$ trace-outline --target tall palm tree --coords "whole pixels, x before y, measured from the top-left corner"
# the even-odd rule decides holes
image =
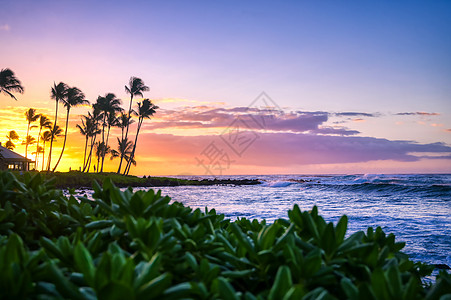
[[[118,127],[121,128],[121,140],[125,139],[125,131],[127,127],[128,126],[134,123],[135,121],[131,119],[129,119],[127,113],[122,112],[119,116],[118,119]]]
[[[52,135],[50,130],[43,132],[40,137],[41,141],[43,142],[42,161],[42,165],[41,170],[44,170],[45,152],[46,141],[47,142],[49,142],[51,138],[51,134]]]
[[[31,126],[31,123],[36,121],[40,116],[39,114],[36,114],[36,109],[30,108],[25,112],[25,116],[28,123],[27,128],[27,133],[25,141],[25,156],[27,159],[29,140],[30,142],[29,136],[29,132],[30,128],[38,127],[36,126]]]
[[[42,128],[51,129],[52,127],[52,123],[48,117],[42,114],[40,114],[39,121],[39,130],[37,142],[37,146],[36,153],[42,153],[38,151],[40,146],[40,139]],[[36,166],[38,166],[38,155],[36,155]]]
[[[111,160],[116,157],[120,157],[124,159],[127,162],[132,158],[130,157],[133,146],[133,143],[127,139],[122,139],[117,138],[118,145],[117,150],[117,151],[113,149],[111,152]],[[119,175],[120,171],[120,164],[117,172]],[[136,162],[134,162],[134,164],[132,159],[132,163],[136,166]]]
[[[138,125],[132,152],[131,151],[131,156],[132,160],[129,160],[126,166],[124,173],[126,175],[128,175],[129,171],[130,171],[131,163],[134,158],[137,142],[139,133],[144,119],[150,119],[150,117],[154,115],[158,106],[154,105],[149,99],[144,99],[142,103],[138,103]]]
[[[11,93],[13,92],[17,92],[22,94],[24,92],[24,88],[22,87],[21,83],[15,76],[13,71],[7,68],[6,69],[2,69],[0,72],[0,95],[2,92],[8,95],[14,99],[17,100],[15,96]]]
[[[122,111],[121,104],[121,100],[116,98],[115,94],[109,93],[102,97],[98,96],[96,104],[97,108],[101,111],[103,117],[102,124],[102,143],[104,146],[100,149],[102,150],[101,154],[98,158],[102,160],[100,169],[98,168],[98,172],[103,172],[103,168],[105,155],[105,150],[108,149],[108,138],[110,127],[108,120],[111,120],[111,118],[115,117],[116,113]],[[105,140],[105,127],[108,126],[108,134]]]
[[[19,138],[18,134],[13,130],[11,132],[10,130],[7,136],[8,140],[6,143],[6,148],[10,150],[13,150],[15,147],[15,143],[14,145],[13,140],[18,140]]]
[[[85,166],[86,160],[87,147],[89,138],[89,130],[88,125],[89,119],[85,116],[81,116],[83,117],[81,120],[82,124],[76,124],[76,126],[79,130],[80,134],[82,134],[85,138],[84,154],[83,167]],[[86,122],[82,119],[84,118],[86,121]]]
[[[27,150],[28,145],[32,145],[32,144],[36,143],[36,139],[33,136],[27,135],[27,137],[23,140],[21,144],[25,146]],[[27,159],[27,156],[26,157]]]
[[[86,125],[89,125],[88,130],[90,141],[90,146],[89,144],[90,149],[89,153],[87,156],[86,161],[83,167],[83,173],[86,169],[88,173],[91,165],[93,150],[94,147],[96,142],[97,135],[101,133],[99,126],[100,120],[101,122],[102,117],[99,110],[97,109],[95,105],[92,105],[93,109],[93,112],[88,112],[88,116],[85,116],[86,122],[87,120]]]
[[[36,158],[35,168],[37,171],[38,167],[38,158],[41,153],[44,153],[44,148],[41,146],[37,146],[37,147],[36,151],[32,152],[32,154],[35,154]]]
[[[59,164],[63,155],[65,148],[67,138],[68,124],[69,116],[70,112],[70,108],[85,104],[89,104],[89,101],[85,99],[84,100],[85,96],[79,89],[75,87],[70,87],[72,88],[67,89],[67,93],[65,102],[64,103],[64,107],[65,105],[67,111],[66,116],[66,124],[64,140],[62,150],[58,160],[55,166],[52,171],[53,172],[55,171]]]
[[[68,87],[65,83],[61,82],[57,85],[54,82],[54,85],[51,90],[51,99],[55,100],[55,120],[54,122],[52,131],[54,131],[56,126],[57,126],[58,112],[58,105],[60,102],[64,103],[67,96],[67,93]],[[51,136],[49,154],[47,164],[47,171],[50,171],[51,163],[52,151],[54,138],[54,134]]]
[[[129,81],[129,86],[125,86],[125,89],[126,93],[130,94],[130,101],[128,114],[128,118],[130,121],[132,109],[132,104],[134,96],[139,96],[143,97],[143,92],[149,91],[149,87],[145,85],[142,79],[135,77],[132,76]],[[128,124],[126,128],[124,139],[127,141],[130,122],[128,122]],[[121,156],[119,167],[119,174],[121,167],[123,158],[125,157]]]
[[[41,139],[43,142],[43,149],[42,162],[42,166],[41,170],[44,170],[44,160],[46,142],[52,141],[51,140],[52,136],[54,142],[58,142],[57,141],[56,137],[60,137],[63,136],[63,130],[57,125],[58,126],[54,126],[51,131],[46,131],[41,135]]]

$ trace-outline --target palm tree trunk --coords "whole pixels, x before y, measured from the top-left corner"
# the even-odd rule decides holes
[[[43,146],[42,161],[41,171],[45,170],[44,169],[45,152],[45,141],[44,139]]]
[[[28,141],[29,143],[28,139],[30,124],[31,123],[29,120],[27,130],[27,134],[25,140],[25,158],[27,158],[27,157]]]
[[[101,172],[103,172],[104,162],[105,157],[106,153],[106,149],[108,149],[108,141],[109,141],[110,127],[112,126],[108,125],[107,135],[106,139],[105,148],[105,152],[102,158],[101,168]]]
[[[84,168],[86,160],[87,146],[89,137],[88,136],[87,134],[85,140],[84,155],[83,167],[83,171],[84,173]]]
[[[58,112],[58,101],[56,100],[55,120],[54,125],[52,131],[51,139],[50,143],[49,154],[47,165],[47,171],[50,171],[51,163],[52,147],[53,145],[54,135],[53,133],[55,129],[57,124]]]
[[[41,126],[40,128],[37,141],[36,159],[35,164],[36,164],[36,168],[37,170],[38,163],[38,159],[39,155],[38,150],[39,148],[40,136],[42,128]]]
[[[67,138],[68,122],[68,121],[70,109],[69,107],[67,110],[66,122],[65,135],[64,139],[63,146],[61,153],[57,162],[55,166],[52,170],[52,172],[54,172],[59,164],[60,161],[63,155],[65,148]]]
[[[130,155],[130,158],[128,162],[124,171],[124,175],[128,175],[131,167],[132,161],[134,158],[135,151],[138,138],[139,133],[143,120],[144,119],[139,119],[138,122],[137,132],[135,138],[135,140],[132,151]]]
[[[133,94],[131,94],[131,98],[129,108],[128,117],[128,121],[126,129],[125,138],[126,140],[128,137],[128,133],[130,124],[131,108],[132,108]],[[120,171],[122,163],[124,156],[125,155],[121,154],[120,162],[118,172],[116,173],[120,174]],[[124,141],[124,138],[123,139]]]
[[[89,153],[85,168],[87,167],[87,173],[89,173],[89,171],[92,159],[92,153],[96,138],[96,136],[94,136],[92,137],[91,138],[90,153]]]

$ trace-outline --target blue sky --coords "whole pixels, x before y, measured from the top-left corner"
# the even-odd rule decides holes
[[[164,110],[190,104],[223,102],[226,107],[244,107],[263,91],[288,111],[318,111],[330,113],[328,126],[340,124],[350,130],[356,130],[363,136],[427,143],[440,142],[451,145],[451,83],[451,1],[354,1],[336,2],[286,1],[282,3],[265,1],[127,1],[28,1],[19,0],[5,2],[0,12],[1,66],[13,69],[24,83],[26,90],[20,105],[39,105],[50,109],[49,86],[55,81],[63,81],[81,88],[90,100],[110,91],[126,99],[123,87],[131,75],[142,77],[152,90],[146,97],[154,99]],[[362,118],[333,118],[333,113],[358,112],[373,115]],[[0,108],[7,108],[11,103],[2,98]],[[172,103],[164,102],[166,98],[186,100]]]

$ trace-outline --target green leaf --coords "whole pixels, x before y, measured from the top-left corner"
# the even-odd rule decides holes
[[[285,295],[289,290],[292,286],[292,280],[291,273],[289,267],[285,266],[280,266],[278,269],[273,285],[269,293],[268,298],[270,300],[274,300],[283,299]]]
[[[78,268],[84,275],[86,281],[89,285],[94,286],[95,267],[90,253],[89,252],[84,246],[82,243],[78,243],[75,247],[74,252],[74,257],[76,264]]]
[[[153,279],[149,282],[143,285],[139,288],[136,297],[142,299],[149,299],[154,298],[160,295],[170,286],[172,279],[172,275],[168,273],[165,273]]]

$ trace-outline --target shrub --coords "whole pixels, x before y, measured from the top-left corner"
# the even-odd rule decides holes
[[[358,232],[346,237],[347,219],[344,215],[336,225],[326,222],[318,213],[317,208],[302,212],[296,204],[288,213],[288,219],[280,219],[271,224],[261,221],[241,218],[233,222],[214,210],[193,210],[177,202],[170,203],[170,198],[152,190],[133,192],[130,188],[122,192],[108,179],[101,186],[94,181],[94,199],[67,197],[39,174],[26,174],[19,179],[9,172],[2,172],[0,176],[0,298],[23,298],[120,299],[384,299],[450,299],[451,276],[444,271],[439,274],[434,284],[422,284],[422,278],[430,274],[433,267],[412,261],[400,251],[405,244],[395,241],[394,235],[384,233],[381,228],[370,228],[365,232]]]

